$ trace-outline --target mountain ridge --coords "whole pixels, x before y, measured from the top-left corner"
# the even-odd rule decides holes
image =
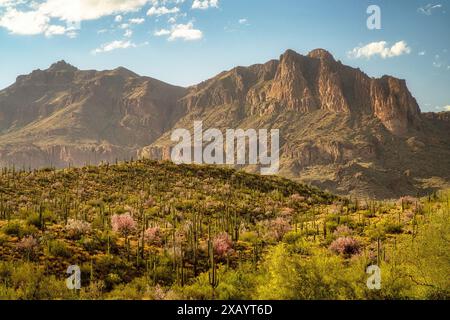
[[[448,184],[450,180],[450,142],[446,135],[449,119],[445,114],[423,113],[407,87],[406,81],[389,76],[373,79],[360,70],[344,65],[324,49],[316,49],[304,56],[288,49],[279,59],[246,67],[238,66],[200,83],[186,88],[171,85],[149,77],[143,77],[123,67],[105,71],[80,70],[62,60],[43,70],[36,70],[28,75],[18,77],[16,83],[0,92],[0,166],[30,167],[79,165],[139,157],[169,159],[171,145],[170,132],[176,128],[191,128],[193,120],[203,119],[205,128],[279,128],[281,132],[281,174],[290,178],[313,184],[337,193],[386,197],[425,192]],[[245,170],[254,171],[252,166]]]

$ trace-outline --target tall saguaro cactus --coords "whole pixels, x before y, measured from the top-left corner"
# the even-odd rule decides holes
[[[216,266],[214,258],[214,254],[211,241],[210,240],[208,244],[210,247],[210,260],[211,270],[208,275],[209,277],[209,283],[212,289],[212,294],[214,300],[215,297],[215,291],[217,288],[219,284],[219,281],[217,273]]]

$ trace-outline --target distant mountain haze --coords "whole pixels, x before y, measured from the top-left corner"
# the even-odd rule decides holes
[[[302,182],[313,184],[336,193],[383,198],[393,198],[407,194],[420,194],[450,185],[450,113],[422,113],[415,99],[409,91],[405,81],[388,76],[377,79],[371,78],[361,71],[344,65],[324,49],[316,49],[305,56],[288,49],[279,59],[247,67],[237,67],[192,87],[184,88],[175,86],[147,77],[143,77],[121,67],[110,71],[80,70],[62,61],[56,63],[46,70],[37,70],[28,75],[19,76],[14,84],[0,92],[0,165],[30,168],[50,166],[63,167],[70,165],[74,166],[141,157],[169,160],[171,147],[176,144],[169,139],[173,130],[179,128],[192,129],[193,120],[203,120],[204,128],[280,129],[280,174]],[[243,169],[256,172],[257,168],[249,166]]]

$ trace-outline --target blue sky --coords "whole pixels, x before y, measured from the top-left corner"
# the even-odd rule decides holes
[[[325,48],[345,64],[360,68],[372,77],[387,74],[406,79],[410,89],[424,111],[440,111],[450,107],[450,0],[438,0],[434,2],[417,0],[378,1],[354,0],[39,0],[0,0],[0,89],[14,83],[17,74],[26,74],[37,68],[44,69],[54,62],[63,59],[81,69],[110,69],[123,66],[143,75],[149,76],[174,84],[186,86],[197,83],[235,66],[259,63],[276,58],[288,48],[304,54],[315,48]],[[366,11],[369,5],[378,5],[381,10],[381,30],[368,30],[366,22],[369,15]]]

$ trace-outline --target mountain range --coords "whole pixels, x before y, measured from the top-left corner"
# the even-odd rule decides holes
[[[279,59],[246,67],[235,67],[197,85],[185,88],[171,85],[149,77],[144,77],[124,68],[104,71],[81,70],[61,60],[45,70],[35,70],[31,74],[19,76],[14,84],[0,92],[0,166],[11,166],[29,168],[78,166],[141,157],[157,159],[170,159],[171,133],[175,128],[192,128],[193,120],[203,120],[204,129],[211,127],[223,130],[229,128],[280,129],[280,174],[291,179],[318,186],[336,193],[363,197],[392,198],[408,194],[415,195],[450,186],[450,112],[434,113],[422,113],[415,99],[408,89],[405,81],[389,76],[373,79],[360,70],[344,65],[324,49],[317,49],[304,56],[288,49]],[[256,172],[257,168],[249,166],[242,169]]]

